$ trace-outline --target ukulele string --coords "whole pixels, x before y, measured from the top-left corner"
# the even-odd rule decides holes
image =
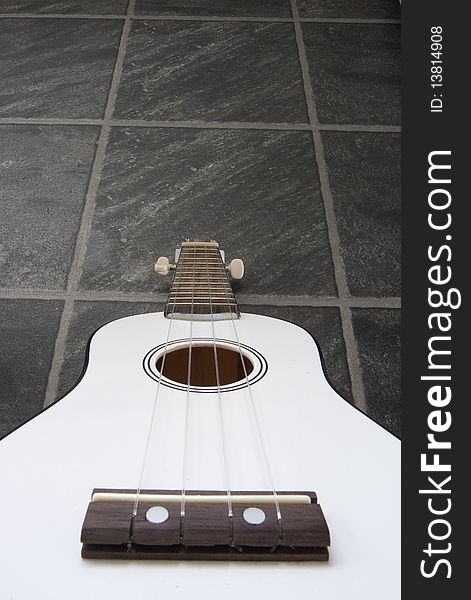
[[[182,490],[180,510],[180,542],[183,543],[184,531],[184,521],[186,509],[186,481],[187,483],[189,432],[190,402],[191,379],[192,357],[193,324],[194,308],[194,299],[196,272],[196,246],[193,247],[193,270],[192,285],[191,306],[190,329],[190,339],[188,359],[185,411],[184,446],[182,473]]]
[[[205,247],[205,255],[208,284],[208,294],[210,310],[213,342],[213,348],[215,369],[218,394],[218,418],[221,436],[221,445],[224,468],[224,474],[228,508],[229,530],[229,534],[230,546],[233,546],[233,513],[232,498],[230,486],[230,476],[228,459],[227,454],[226,437],[224,423],[219,365],[216,341],[214,317],[213,312],[209,268],[207,250]],[[216,253],[219,254],[219,249]],[[227,295],[227,287],[226,292]]]
[[[237,330],[233,313],[231,307],[229,296],[226,289],[226,298],[238,349],[241,363],[243,368],[244,376],[250,400],[251,407],[261,448],[269,483],[274,501],[274,505],[276,513],[279,532],[279,545],[283,544],[283,531],[282,514],[278,495],[274,484],[274,480],[263,435],[259,417],[257,411],[253,393],[250,383],[240,341]],[[221,263],[224,269],[224,264],[221,257],[219,257]]]
[[[161,380],[164,374],[165,364],[168,347],[170,339],[173,320],[176,304],[176,298],[180,285],[180,280],[178,280],[176,286],[175,292],[171,292],[174,294],[172,311],[169,317],[169,323],[162,359],[161,367],[159,371],[158,379],[151,412],[142,461],[133,509],[131,518],[128,545],[128,550],[130,550],[133,542],[134,530],[134,525],[138,510],[144,475],[149,455],[153,431],[156,417]]]

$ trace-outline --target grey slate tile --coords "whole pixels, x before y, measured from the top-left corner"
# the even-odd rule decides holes
[[[301,18],[343,18],[366,19],[396,19],[400,18],[400,5],[399,0],[296,0],[299,12]]]
[[[340,239],[342,253],[346,268],[348,287],[353,296],[400,296],[400,263],[401,259],[400,236],[400,134],[323,132],[322,136]]]
[[[108,149],[80,287],[90,290],[113,290],[134,291],[167,290],[170,282],[153,274],[153,263],[160,254],[173,257],[174,248],[184,239],[218,239],[229,259],[240,256],[246,261],[247,274],[237,288],[252,293],[319,294],[336,295],[336,290],[317,172],[315,167],[311,135],[307,132],[134,128],[113,128]]]
[[[21,300],[9,300],[1,299],[0,304],[0,439],[42,410],[47,382],[63,305],[61,301]]]
[[[302,27],[314,97],[316,103],[320,123],[400,125],[400,26],[393,24],[349,24],[303,23]]]
[[[0,287],[48,289],[64,289],[74,249],[98,135],[98,127],[41,126],[35,125],[0,125],[0,179],[2,183],[0,190]]]
[[[115,110],[115,117],[130,119],[266,122],[306,122],[306,110],[293,26],[289,23],[250,23],[137,21],[133,23]]]
[[[137,314],[162,311],[163,305],[155,303],[140,303],[97,301],[76,301],[74,305],[74,311],[67,338],[64,359],[61,369],[59,380],[58,398],[62,397],[72,389],[78,382],[86,364],[88,343],[93,334],[105,324],[120,318]]]
[[[352,402],[351,386],[342,331],[339,308],[333,307],[272,306],[263,305],[255,306],[241,304],[240,309],[244,312],[269,316],[291,322],[307,330],[315,339],[320,350],[324,366],[324,371],[332,387],[344,398]]]
[[[7,14],[21,14],[25,13],[36,14],[108,14],[123,15],[126,11],[128,0],[2,0],[0,7],[0,13]]]
[[[139,15],[190,16],[245,17],[280,17],[291,18],[291,13],[289,0],[172,0],[137,0],[136,5],[135,13]]]
[[[78,19],[38,19],[6,18],[0,21],[1,34],[0,49],[0,117],[9,117],[100,118],[103,114],[111,81],[122,25],[122,21]]]
[[[352,313],[354,330],[358,342],[365,392],[369,415],[387,429],[396,435],[400,436],[401,402],[400,375],[400,311],[393,309],[354,309]]]

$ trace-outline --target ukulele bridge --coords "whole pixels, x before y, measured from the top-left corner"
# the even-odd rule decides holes
[[[329,530],[315,492],[253,492],[239,491],[230,493],[209,491],[181,491],[142,490],[137,496],[137,490],[121,490],[95,489],[88,507],[81,533],[82,558],[223,560],[263,560],[328,561]]]

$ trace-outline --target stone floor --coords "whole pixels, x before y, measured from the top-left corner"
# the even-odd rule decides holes
[[[158,254],[170,255],[183,238],[218,238],[229,258],[242,257],[248,274],[235,290],[243,310],[287,319],[308,329],[319,342],[330,382],[346,398],[393,433],[400,434],[400,369],[399,336],[400,302],[400,9],[396,0],[20,0],[3,0],[0,5],[0,438],[73,388],[82,371],[88,338],[100,325],[122,316],[161,309],[170,282],[156,278],[151,268]]]

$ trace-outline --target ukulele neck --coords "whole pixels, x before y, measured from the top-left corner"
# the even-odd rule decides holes
[[[183,242],[175,272],[169,297],[166,304],[164,313],[167,318],[173,318],[185,320],[226,320],[239,318],[240,314],[229,280],[227,272],[217,242]]]

